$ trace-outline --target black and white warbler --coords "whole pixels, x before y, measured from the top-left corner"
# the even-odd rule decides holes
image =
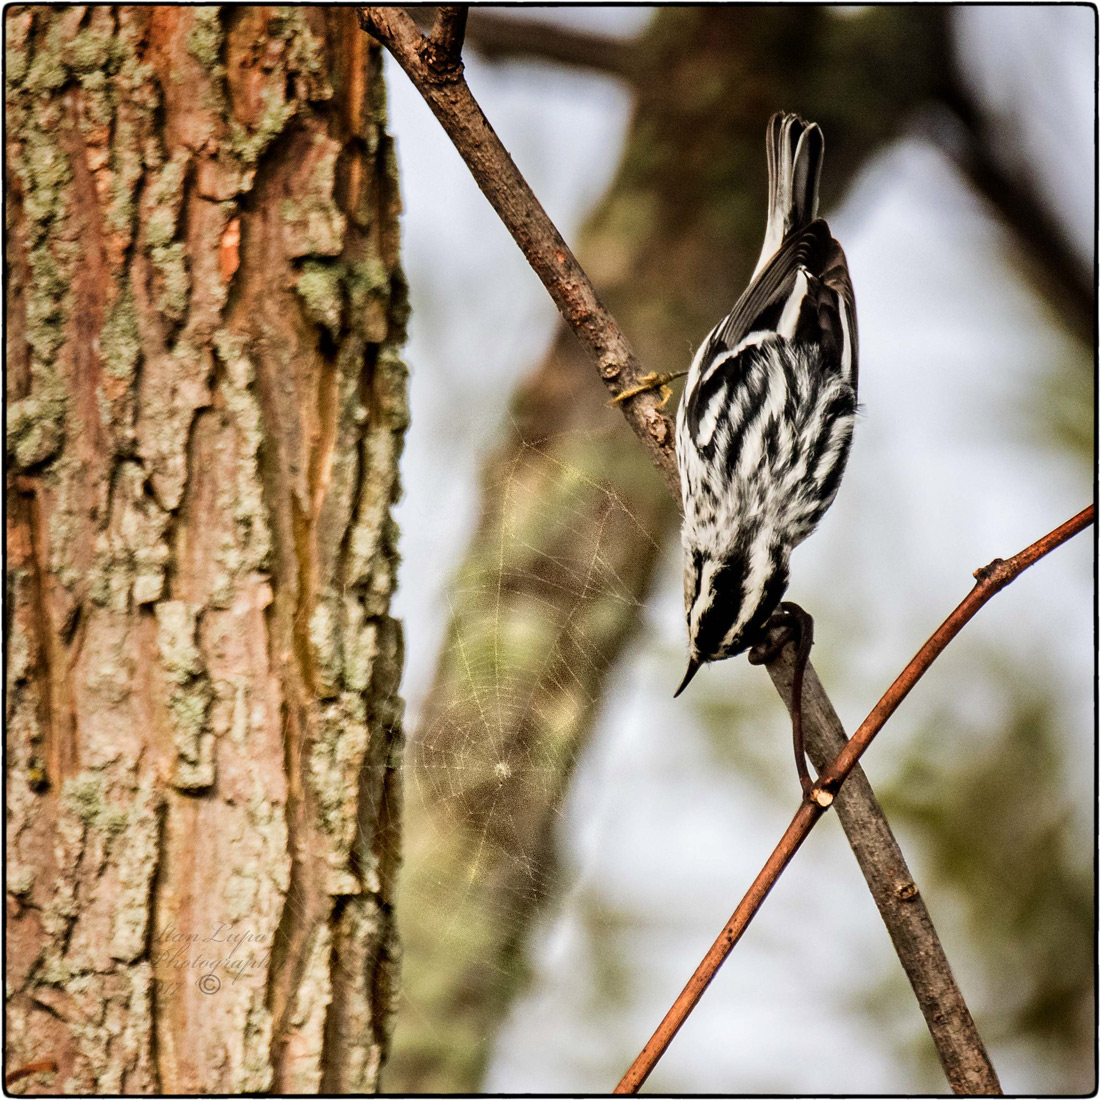
[[[767,125],[769,204],[764,244],[751,281],[731,312],[709,333],[693,359],[676,418],[676,450],[682,487],[685,602],[690,650],[688,669],[675,695],[681,693],[703,663],[734,656],[761,642],[788,584],[790,551],[811,533],[834,498],[846,464],[856,409],[858,347],[854,297],[844,253],[824,221],[816,217],[824,141],[820,128],[793,114],[777,113]],[[800,718],[796,718],[796,752],[806,787],[800,742]]]

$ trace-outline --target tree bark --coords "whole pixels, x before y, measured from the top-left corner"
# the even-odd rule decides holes
[[[398,850],[402,637],[388,606],[395,582],[397,466],[407,419],[405,369],[399,358],[408,307],[398,256],[398,198],[392,142],[385,132],[381,58],[347,8],[30,7],[7,9],[8,479],[7,699],[8,813],[7,1072],[44,1059],[57,1069],[23,1077],[16,1090],[119,1093],[372,1091],[386,1050],[396,965],[391,905]]]
[[[571,770],[595,723],[609,670],[635,629],[662,546],[678,515],[665,487],[646,462],[571,333],[562,330],[551,353],[513,399],[510,432],[483,471],[482,518],[454,589],[452,622],[412,748],[400,919],[406,958],[404,993],[411,1009],[400,1019],[384,1086],[392,1091],[477,1091],[494,1031],[523,980],[525,942],[531,919],[553,883],[553,828]],[[820,8],[663,8],[630,58],[635,118],[615,185],[585,230],[579,257],[646,368],[662,373],[683,368],[706,331],[737,300],[759,252],[766,212],[764,124],[779,106],[801,110],[822,124],[829,143],[823,202],[825,214],[863,161],[897,130],[938,79],[943,15],[879,8],[853,20],[839,20]]]

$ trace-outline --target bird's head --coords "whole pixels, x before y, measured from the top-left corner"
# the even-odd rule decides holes
[[[760,640],[763,629],[782,599],[788,583],[788,552],[780,547],[758,544],[745,547],[734,546],[717,556],[695,547],[685,546],[685,605],[690,649],[688,669],[675,695],[682,693],[702,664],[740,654]]]

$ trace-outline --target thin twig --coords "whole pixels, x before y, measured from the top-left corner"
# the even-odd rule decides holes
[[[950,1087],[955,1093],[991,1095],[1000,1093],[998,1078],[957,983],[923,899],[865,773],[857,764],[835,797],[837,815],[884,922],[915,995]],[[808,757],[820,774],[847,745],[846,733],[815,673],[809,668],[805,671],[802,699],[802,716],[807,723],[805,745]],[[766,668],[788,709],[792,708],[797,655],[791,643]]]
[[[52,1059],[42,1059],[27,1064],[6,1073],[4,1079],[4,1086],[8,1087],[27,1077],[40,1073],[56,1073],[58,1069],[56,1061]]]
[[[640,1088],[700,999],[721,965],[737,943],[779,876],[793,857],[819,817],[826,811],[815,802],[803,801],[780,841],[749,888],[741,902],[648,1042],[615,1088],[614,1093],[634,1093]]]
[[[613,396],[640,382],[644,372],[615,320],[601,303],[590,280],[528,186],[470,92],[460,70],[441,71],[433,67],[429,42],[403,10],[385,7],[361,7],[357,9],[361,26],[385,45],[416,86],[466,162],[474,178],[547,289],[563,317],[594,359],[601,377]],[[679,502],[680,498],[672,422],[660,411],[658,395],[645,391],[622,405],[624,415]]]
[[[970,593],[925,644],[894,682],[831,765],[819,778],[816,787],[834,792],[891,715],[931,664],[974,614],[993,596],[1031,565],[1094,521],[1094,505],[1090,505],[1047,535],[1008,560],[997,559],[974,573],[977,582]]]
[[[917,653],[850,740],[816,782],[814,790],[825,793],[838,789],[882,726],[943,649],[990,598],[1033,563],[1094,521],[1094,506],[1090,505],[1075,517],[1005,562],[999,559],[975,573],[978,583]],[[830,802],[811,798],[802,803],[780,841],[730,919],[655,1032],[614,1091],[632,1094],[642,1085],[741,936],[781,874]]]

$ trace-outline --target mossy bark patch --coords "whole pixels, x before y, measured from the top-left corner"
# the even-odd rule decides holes
[[[405,294],[397,253],[397,189],[378,112],[381,60],[347,8],[36,7],[11,9],[6,20],[10,254],[8,404],[10,611],[7,724],[11,924],[8,1013],[12,1065],[49,1050],[64,1091],[249,1093],[334,1081],[341,1091],[371,1091],[387,1047],[396,959],[391,911],[399,829],[394,769],[401,752],[400,629],[390,616],[397,534],[390,515],[407,412],[403,406]],[[353,534],[366,516],[385,534],[371,541],[378,560],[350,563]]]

